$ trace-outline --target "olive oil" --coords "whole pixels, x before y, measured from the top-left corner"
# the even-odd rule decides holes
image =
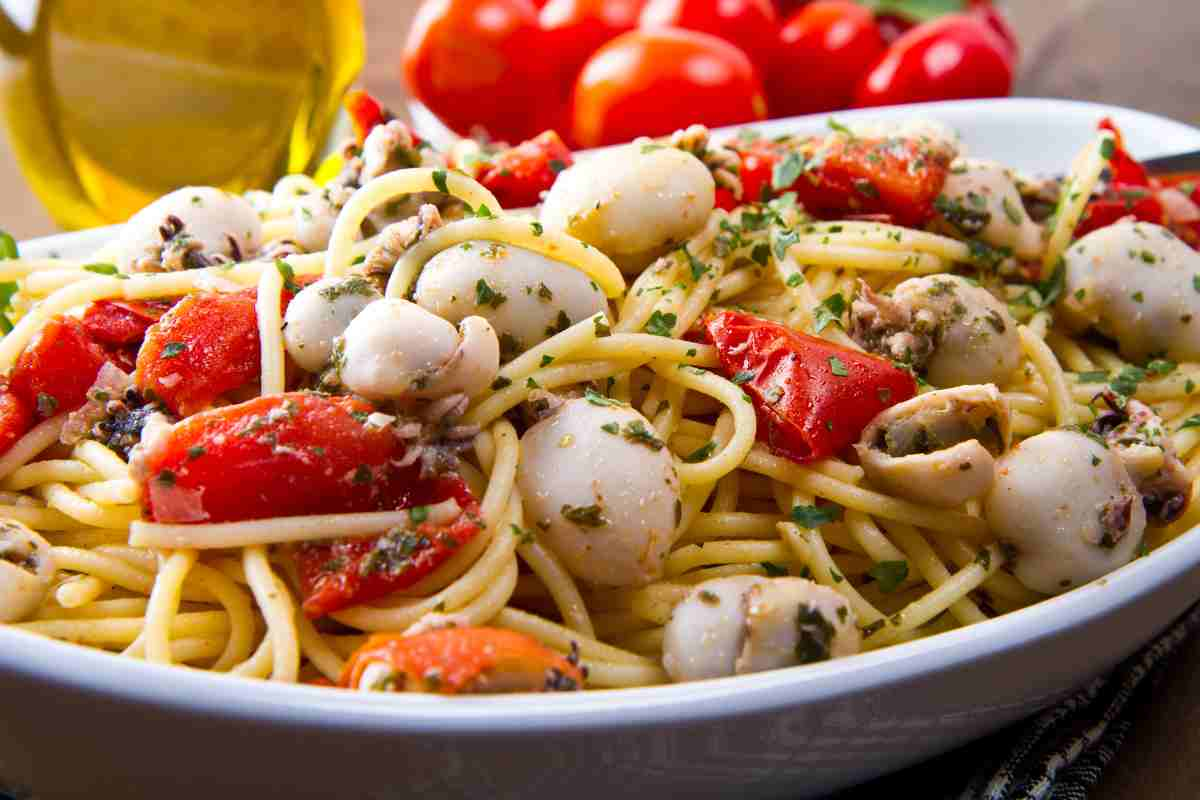
[[[281,175],[309,168],[320,151],[345,91],[361,69],[364,57],[362,12],[355,0],[42,0],[35,29],[26,36],[9,24],[0,25],[0,42],[21,61],[3,88],[4,115],[13,149],[31,186],[60,226],[77,228],[120,222],[156,197],[185,184],[207,184],[235,191],[268,186]]]

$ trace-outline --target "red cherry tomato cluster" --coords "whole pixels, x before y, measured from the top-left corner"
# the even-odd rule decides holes
[[[482,132],[493,139],[517,142],[554,129],[571,148],[619,143],[641,135],[663,135],[693,123],[715,126],[838,109],[937,100],[1008,95],[1019,50],[1012,30],[990,0],[961,0],[960,12],[934,17],[925,3],[896,0],[885,4],[834,0],[425,0],[417,15],[403,54],[403,73],[411,92],[461,135]]]

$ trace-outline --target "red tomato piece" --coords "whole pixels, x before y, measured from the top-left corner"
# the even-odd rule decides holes
[[[372,129],[378,125],[383,124],[394,118],[381,103],[365,91],[360,89],[351,91],[346,94],[343,101],[343,106],[352,123],[357,143],[361,146]]]
[[[742,158],[741,177],[746,201],[759,201],[793,191],[809,213],[822,218],[841,218],[886,215],[902,226],[921,227],[934,216],[933,205],[945,182],[949,170],[945,157],[913,140],[888,139],[884,140],[832,136],[824,139],[815,138],[780,141],[758,139],[748,144],[736,143]],[[790,185],[776,188],[774,184],[776,164],[790,158],[796,163],[798,176]]]
[[[1007,47],[1010,60],[1015,65],[1019,58],[1019,44],[1016,34],[1002,11],[989,0],[972,0],[969,13],[982,21],[997,34]]]
[[[84,327],[93,340],[108,346],[133,345],[140,344],[150,326],[159,320],[174,304],[169,301],[127,301],[103,300],[89,304],[82,319]]]
[[[492,156],[488,161],[480,164],[477,169],[477,179],[494,194],[504,208],[516,208],[533,206],[541,202],[541,194],[552,186],[559,173],[574,162],[570,151],[555,131],[549,130],[532,139]]]
[[[502,629],[479,627],[434,630],[412,636],[393,634],[374,634],[348,661],[339,681],[340,686],[358,689],[367,665],[381,663],[394,670],[387,688],[396,691],[420,691],[446,694],[518,691],[562,691],[582,688],[585,675],[574,658],[569,659],[547,648],[529,636]]]
[[[314,619],[353,605],[367,603],[411,586],[427,575],[478,534],[482,527],[478,506],[461,480],[455,476],[431,481],[424,491],[430,502],[448,499],[444,494],[459,499],[463,512],[450,524],[438,526],[428,522],[420,523],[413,530],[397,529],[382,536],[304,543],[295,552],[303,598],[302,608],[305,614]],[[419,468],[409,467],[406,479],[420,483]]]
[[[782,325],[735,311],[722,311],[705,319],[705,330],[709,341],[716,345],[724,374],[748,378],[741,385],[753,401],[758,421],[758,438],[774,452],[799,463],[819,460],[839,453],[857,439],[876,413],[916,395],[917,384],[912,374],[881,358],[839,346],[826,340],[794,331]]]
[[[138,387],[144,394],[151,393],[177,415],[188,416],[207,407],[221,395],[256,379],[260,373],[260,344],[255,307],[257,293],[254,288],[232,293],[198,293],[186,296],[148,330],[137,359]]]
[[[33,338],[19,357],[11,375],[10,389],[41,419],[77,409],[85,403],[87,390],[91,388],[100,369],[109,358],[103,348],[89,336],[82,322],[78,318],[60,315],[51,319]]]
[[[481,126],[494,140],[521,141],[543,129],[537,126],[539,117],[538,98],[554,93],[552,78],[553,57],[547,55],[542,32],[537,24],[537,8],[528,0],[432,0],[419,5],[403,54],[402,70],[409,89],[450,127],[464,136],[475,126]]]
[[[690,30],[633,30],[606,43],[587,61],[575,85],[573,101],[573,137],[580,146],[588,147],[625,142],[640,136],[662,136],[694,123],[717,127],[766,118],[767,106],[753,63],[740,49],[716,37]]]
[[[769,0],[648,0],[639,18],[639,26],[645,29],[680,28],[714,35],[740,48],[757,67],[760,77],[765,77],[773,59],[776,44],[777,22],[776,11]]]
[[[787,21],[780,32],[778,51],[771,70],[767,88],[772,113],[777,116],[799,115],[846,108],[852,104],[857,87],[868,67],[876,61],[885,50],[885,43],[872,13],[865,7],[849,0],[819,0],[806,6]]]
[[[464,490],[456,477],[447,484],[417,480],[419,466],[396,468],[391,463],[404,456],[405,447],[389,428],[365,424],[367,416],[375,410],[370,404],[349,398],[296,392],[262,397],[238,404],[204,411],[184,419],[148,449],[142,469],[148,517],[158,522],[225,522],[268,517],[397,509],[437,502]]]
[[[921,24],[904,34],[889,47],[865,76],[857,91],[855,105],[862,107],[956,99],[1007,96],[1012,88],[1014,68],[1008,45],[986,22],[972,15],[954,14]]]
[[[1112,132],[1115,137],[1113,156],[1109,159],[1109,169],[1112,182],[1133,186],[1151,186],[1151,180],[1146,169],[1129,154],[1125,146],[1123,135],[1111,118],[1104,118],[1099,125],[1099,129]]]
[[[1129,216],[1141,221],[1162,225],[1167,222],[1164,207],[1153,190],[1146,186],[1111,183],[1103,196],[1089,202],[1075,233],[1075,238],[1079,238],[1094,230],[1111,225]]]
[[[0,388],[0,455],[7,452],[14,444],[32,428],[34,420],[33,408],[10,389],[6,381]]]

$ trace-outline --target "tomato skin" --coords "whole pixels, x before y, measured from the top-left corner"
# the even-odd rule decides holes
[[[1015,65],[1019,58],[1020,47],[1016,34],[1002,11],[992,4],[991,0],[971,0],[970,14],[983,22],[998,35],[1001,40],[1005,43],[1010,60]]]
[[[33,408],[11,390],[7,382],[0,386],[0,455],[7,452],[13,445],[33,427],[34,419]]]
[[[260,344],[255,307],[257,292],[254,288],[232,293],[202,292],[186,296],[148,330],[137,360],[138,387],[144,394],[151,393],[176,415],[188,416],[207,407],[221,395],[257,378],[260,371]]]
[[[942,100],[1007,96],[1012,88],[1014,67],[1007,43],[984,22],[971,15],[953,14],[919,25],[903,35],[890,46],[864,77],[857,90],[855,103],[856,107],[867,107]]]
[[[496,154],[485,164],[481,164],[476,178],[492,192],[504,208],[519,208],[537,205],[541,200],[541,194],[552,186],[559,172],[572,164],[574,160],[570,151],[555,131],[549,130],[514,147]]]
[[[374,406],[351,398],[294,392],[256,398],[247,402],[200,412],[179,422],[149,447],[143,462],[143,484],[149,518],[161,522],[221,522],[294,515],[388,510],[441,501],[444,488],[436,481],[418,481],[419,465],[397,469],[390,463],[402,457],[406,448],[388,427],[369,426],[365,421]]]
[[[723,311],[708,317],[704,324],[708,340],[717,347],[723,371],[727,376],[749,371],[754,376],[741,385],[753,400],[758,421],[758,439],[776,454],[800,463],[816,461],[839,453],[859,438],[864,428],[880,411],[915,396],[917,387],[915,377],[884,359],[847,348],[741,312]],[[835,375],[835,368],[849,374]]]
[[[1166,223],[1165,209],[1154,193],[1148,187],[1114,182],[1110,184],[1106,193],[1088,204],[1075,233],[1075,238],[1079,238],[1097,229],[1109,226],[1121,220],[1131,216],[1141,221],[1162,225]]]
[[[391,120],[393,116],[381,103],[364,90],[358,89],[347,93],[343,100],[343,107],[350,118],[358,145],[361,146],[372,129]]]
[[[716,127],[766,118],[766,103],[758,77],[748,57],[736,47],[716,37],[692,31],[663,29],[630,31],[605,44],[586,63],[575,84],[573,106],[573,127],[575,142],[584,147],[625,142],[640,136],[663,136],[694,123]]]
[[[83,326],[94,341],[111,346],[136,345],[141,343],[147,330],[171,308],[173,301],[132,301],[100,300],[89,305],[82,318]]]
[[[776,46],[777,16],[770,0],[648,0],[639,18],[639,27],[646,29],[677,28],[711,34],[739,47],[756,66],[760,77],[765,77],[772,62]]]
[[[944,157],[923,147],[915,140],[892,141],[834,136],[825,139],[813,138],[779,141],[759,139],[749,143],[733,143],[741,158],[740,175],[746,202],[769,199],[785,192],[795,192],[808,213],[823,218],[888,218],[900,225],[920,227],[934,217],[933,205],[945,182],[949,166]],[[777,189],[772,184],[775,165],[794,153],[806,160],[819,151],[824,155],[820,165],[802,174],[789,186]]]
[[[29,408],[34,409],[36,418],[44,419],[56,414],[75,410],[86,402],[86,394],[93,384],[97,374],[108,358],[103,348],[89,336],[82,322],[74,317],[60,315],[53,318],[36,334],[19,357],[11,375],[10,388]]]
[[[446,694],[488,691],[490,682],[495,690],[547,691],[577,689],[583,687],[584,675],[578,664],[547,648],[529,636],[504,629],[475,627],[434,630],[410,636],[391,633],[375,634],[348,660],[339,681],[339,686],[357,689],[367,664],[381,661],[404,676],[402,691],[430,691]]]
[[[350,606],[370,602],[411,586],[430,573],[482,530],[479,508],[459,478],[442,478],[430,483],[424,494],[428,503],[454,497],[459,500],[464,512],[452,523],[440,527],[428,522],[417,525],[411,541],[420,542],[398,571],[363,569],[364,561],[374,548],[380,536],[304,543],[297,548],[295,556],[303,596],[302,609],[308,617],[316,619]],[[419,482],[419,469],[408,468],[408,479]],[[399,508],[405,508],[426,503],[412,503]]]
[[[451,128],[464,136],[475,126],[482,126],[493,139],[519,141],[536,133],[537,99],[551,89],[551,66],[537,22],[537,8],[528,0],[428,0],[419,6],[408,36],[402,60],[402,72],[410,90]]]
[[[866,8],[849,0],[819,0],[806,6],[785,23],[779,34],[779,45],[767,85],[768,94],[773,115],[785,116],[829,111],[848,107],[854,100],[856,89],[867,68],[881,56],[885,49],[885,43],[872,13]]]
[[[560,104],[565,107],[569,102],[576,77],[590,56],[605,43],[619,35],[636,28],[645,0],[549,0],[539,12],[538,23],[544,34],[547,51],[554,57]]]

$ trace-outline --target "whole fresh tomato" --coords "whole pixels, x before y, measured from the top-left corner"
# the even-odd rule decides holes
[[[539,13],[538,22],[544,33],[546,50],[554,61],[564,100],[569,97],[575,78],[592,53],[606,42],[636,27],[645,0],[549,0]]]
[[[714,127],[764,119],[768,108],[753,64],[739,48],[715,36],[683,29],[633,30],[607,43],[588,60],[576,82],[573,99],[573,132],[578,145],[586,147],[623,142],[643,135],[659,137],[696,122]]]
[[[639,18],[639,26],[643,28],[676,27],[715,35],[741,48],[759,70],[760,76],[765,76],[771,64],[776,43],[777,17],[770,0],[648,0]]]
[[[899,38],[880,58],[866,75],[858,88],[855,105],[862,107],[966,98],[1006,96],[1012,89],[1014,65],[1007,43],[985,22],[974,15],[954,14],[919,25]]]
[[[772,111],[777,117],[844,109],[853,102],[857,87],[866,71],[885,50],[885,44],[873,15],[868,9],[848,0],[819,0],[804,7],[786,22],[779,34],[779,47],[766,83]]]
[[[519,141],[539,132],[539,95],[551,88],[551,58],[547,57],[537,19],[537,10],[530,0],[426,0],[418,10],[403,53],[402,71],[410,90],[451,128],[464,135],[475,126],[482,126],[492,138]]]
[[[971,0],[971,14],[982,21],[1000,36],[1007,46],[1010,57],[1015,63],[1019,55],[1019,44],[1015,33],[1002,12],[992,4],[991,0]]]

